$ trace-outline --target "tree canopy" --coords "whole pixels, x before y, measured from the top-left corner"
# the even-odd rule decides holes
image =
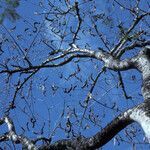
[[[52,150],[83,150],[106,149],[124,149],[124,146],[135,149],[149,149],[150,137],[150,38],[150,4],[148,0],[77,0],[39,0],[35,1],[23,0],[5,0],[0,3],[0,82],[0,149],[14,149],[43,150],[47,149]]]

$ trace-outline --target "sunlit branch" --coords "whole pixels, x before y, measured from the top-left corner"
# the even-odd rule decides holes
[[[74,45],[73,48],[73,49],[65,51],[61,54],[57,56],[48,58],[48,59],[41,64],[36,66],[32,66],[25,68],[18,66],[18,68],[13,70],[10,70],[8,69],[0,71],[0,74],[5,73],[11,74],[19,72],[26,73],[28,73],[28,71],[34,71],[35,69],[48,68],[55,67],[59,67],[64,65],[70,62],[75,58],[85,58],[87,57],[96,59],[104,62],[104,66],[107,68],[117,71],[120,70],[120,71],[124,70],[128,70],[129,69],[134,68],[134,62],[135,58],[122,60],[122,61],[113,57],[112,55],[106,52],[102,51],[96,51],[85,49],[81,49]],[[56,63],[53,61],[58,60],[62,58],[64,58],[64,60],[62,62]],[[64,57],[67,56],[68,54],[68,57]]]
[[[23,145],[29,150],[37,150],[36,146],[35,146],[32,141],[27,138],[23,136],[19,135],[17,135],[15,128],[15,126],[11,119],[7,116],[5,117],[0,119],[0,125],[4,124],[5,123],[6,123],[8,128],[8,132],[1,136],[0,137],[0,142],[10,140],[12,140],[14,143],[19,144],[21,143]]]

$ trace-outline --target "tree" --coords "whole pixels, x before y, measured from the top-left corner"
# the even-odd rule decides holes
[[[1,23],[1,55],[0,66],[1,84],[0,88],[1,92],[1,105],[0,134],[1,149],[18,149],[21,145],[23,149],[53,149],[61,150],[65,149],[88,150],[92,150],[100,148],[114,138],[114,145],[128,143],[133,147],[141,145],[148,149],[150,140],[150,58],[149,23],[149,2],[144,0],[124,1],[115,0],[113,1],[106,0],[102,2],[97,0],[66,1],[64,0],[44,1],[31,2],[26,1],[19,4],[17,12],[21,18],[12,23],[8,21]],[[28,8],[29,12],[25,12],[28,18],[26,18],[24,8]],[[142,140],[144,135],[141,133],[145,133],[145,140]],[[139,135],[139,140],[135,139]],[[123,128],[123,132],[119,133]]]

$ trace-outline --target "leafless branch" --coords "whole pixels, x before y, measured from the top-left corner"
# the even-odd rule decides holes
[[[32,142],[27,138],[23,136],[19,135],[17,135],[15,128],[15,126],[12,120],[7,116],[5,117],[0,119],[0,125],[4,124],[5,123],[7,124],[8,128],[8,132],[1,136],[0,140],[1,142],[3,141],[7,141],[8,139],[13,141],[14,143],[19,144],[21,143],[23,145],[29,150],[37,150],[37,147],[32,143],[34,142]]]
[[[121,51],[120,50],[128,40],[130,36],[129,35],[131,32],[137,25],[144,17],[150,15],[150,13],[145,13],[141,15],[136,17],[132,25],[131,25],[127,31],[123,36],[118,43],[111,51],[112,54],[114,54],[115,57],[115,54],[114,53],[119,52],[117,51]]]

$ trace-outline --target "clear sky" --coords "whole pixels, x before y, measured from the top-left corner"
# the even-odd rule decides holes
[[[43,135],[50,136],[54,131],[58,123],[62,122],[62,128],[66,127],[68,117],[74,126],[72,129],[77,134],[81,133],[85,136],[91,136],[97,132],[122,111],[127,109],[142,101],[141,90],[140,92],[141,78],[138,72],[133,70],[122,73],[123,78],[128,95],[133,97],[132,100],[126,100],[121,89],[118,85],[118,74],[112,71],[108,71],[100,77],[94,90],[93,96],[99,103],[93,100],[92,100],[86,113],[86,117],[93,117],[96,123],[92,123],[84,118],[83,123],[83,128],[79,127],[79,123],[83,115],[84,110],[79,103],[83,103],[92,84],[92,78],[95,78],[101,69],[102,63],[94,60],[86,59],[77,59],[78,63],[72,62],[62,67],[58,68],[42,69],[31,78],[23,87],[17,95],[16,100],[16,106],[19,106],[11,112],[11,116],[13,119],[19,133],[23,133],[23,127],[26,131],[24,134],[34,138],[41,135],[43,129]],[[12,65],[20,65],[24,67],[28,65],[23,62],[23,55],[14,43],[14,39],[25,53],[27,51],[27,56],[34,66],[43,62],[49,55],[50,51],[60,48],[65,50],[68,46],[72,39],[71,29],[75,31],[78,21],[74,15],[70,14],[60,17],[53,14],[48,15],[49,19],[54,21],[49,21],[45,19],[43,14],[54,10],[55,8],[50,7],[47,0],[21,0],[17,11],[20,16],[19,20],[13,22],[8,19],[4,20],[3,24],[8,29],[9,33],[1,26],[0,29],[0,36],[4,37],[5,40],[8,39],[3,45],[4,53],[0,57],[0,63],[7,61],[10,68],[13,68]],[[78,39],[76,44],[84,48],[85,46],[92,49],[104,48],[104,44],[101,41],[98,36],[94,36],[95,33],[92,26],[91,16],[104,18],[97,21],[93,19],[101,32],[104,36],[104,40],[108,41],[111,49],[118,40],[118,30],[116,26],[120,23],[123,23],[126,28],[131,24],[133,17],[121,7],[112,4],[113,2],[109,0],[96,0],[92,2],[86,2],[86,0],[78,0],[81,16],[83,19],[82,28],[82,32],[79,32]],[[0,96],[0,105],[1,109],[0,114],[2,116],[6,107],[14,95],[16,86],[18,83],[23,82],[28,75],[26,74],[21,75],[16,74],[8,79],[6,75],[1,75]],[[133,148],[133,142],[139,142],[143,137],[142,132],[138,132],[136,137],[132,133],[132,140],[125,136],[130,131],[128,128],[117,135],[114,139],[104,146],[104,150],[114,149],[115,150],[129,150]],[[63,138],[72,137],[71,133],[67,134],[61,129],[56,130],[52,140],[55,141]],[[54,0],[50,0],[49,2],[54,4],[56,8],[59,7],[66,12],[67,8],[64,1]],[[138,143],[135,148],[140,149],[148,149],[148,147]],[[123,0],[124,4],[128,6],[135,4],[130,0]],[[141,8],[147,9],[147,2],[143,0],[141,2]],[[127,142],[119,143],[116,139],[121,137]],[[138,28],[145,28],[145,24],[139,24]],[[70,0],[69,6],[70,8],[75,2]],[[45,41],[53,47],[51,48],[44,44]],[[135,126],[130,126],[133,132],[136,130]],[[119,109],[120,111],[111,110],[111,108]],[[67,94],[68,89],[75,89],[68,93]],[[0,132],[7,130],[4,127]],[[63,41],[61,35],[65,35]],[[62,114],[65,107],[65,111],[63,117]],[[127,58],[132,56],[127,54]],[[87,81],[87,86],[83,87]]]

